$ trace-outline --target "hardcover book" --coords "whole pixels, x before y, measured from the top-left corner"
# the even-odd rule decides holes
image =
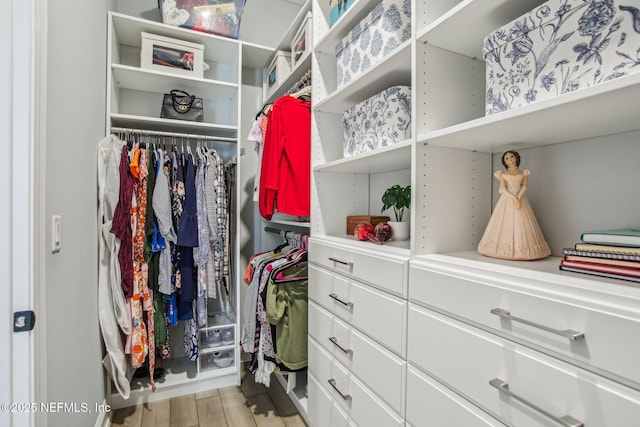
[[[602,244],[584,243],[575,243],[575,249],[577,250],[597,252],[604,253],[602,252],[622,254],[636,255],[640,255],[640,247],[622,246],[606,245]]]
[[[572,248],[564,248],[562,251],[563,255],[568,255],[592,258],[600,258],[614,260],[640,261],[640,250],[638,254],[632,254],[616,252],[605,252],[590,250],[579,250]]]
[[[562,259],[560,264],[561,266],[578,269],[608,273],[624,276],[635,277],[640,279],[640,268],[634,268],[622,266],[618,266],[577,261],[573,261]]]
[[[582,233],[581,238],[582,241],[588,243],[594,243],[621,246],[629,246],[640,247],[640,229],[625,228],[627,229],[598,230]]]
[[[627,276],[618,274],[592,270],[587,270],[579,268],[574,268],[562,265],[558,266],[562,271],[566,271],[603,277],[629,281],[636,282],[640,283],[640,277]]]
[[[584,256],[570,255],[565,255],[564,259],[568,261],[572,261],[587,262],[595,264],[601,264],[615,266],[621,266],[633,268],[640,269],[640,261],[630,261],[618,259],[610,259],[595,257]]]

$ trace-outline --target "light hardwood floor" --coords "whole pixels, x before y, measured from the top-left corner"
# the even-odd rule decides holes
[[[276,378],[272,377],[270,387],[255,383],[254,377],[243,369],[241,386],[232,386],[210,391],[177,397],[166,400],[143,404],[114,411],[111,418],[112,426],[143,427],[252,427],[306,427],[306,424]]]

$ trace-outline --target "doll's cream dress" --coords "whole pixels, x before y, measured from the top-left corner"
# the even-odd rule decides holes
[[[513,260],[531,260],[543,258],[550,255],[550,249],[543,235],[532,208],[526,196],[522,195],[520,202],[520,208],[516,207],[510,195],[502,193],[498,200],[478,247],[478,252],[489,257]],[[513,175],[497,171],[494,175],[498,180],[502,176],[506,183],[506,190],[515,197],[521,190],[524,178],[529,175],[531,171],[524,169],[521,174]]]

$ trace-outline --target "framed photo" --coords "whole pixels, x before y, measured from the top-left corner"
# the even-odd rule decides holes
[[[311,12],[308,12],[301,26],[294,37],[291,46],[291,61],[292,69],[299,62],[306,52],[311,49]]]
[[[202,78],[203,76],[203,45],[170,38],[153,34],[142,32],[141,55],[141,68],[150,69],[176,74]]]

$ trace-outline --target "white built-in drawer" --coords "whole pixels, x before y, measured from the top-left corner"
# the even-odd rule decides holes
[[[479,408],[411,365],[409,364],[407,378],[407,412],[406,417],[408,426],[421,427],[425,426],[444,427],[504,427],[505,425]]]
[[[328,392],[353,421],[360,426],[383,426],[387,427],[398,426],[404,426],[404,419],[379,398],[337,361],[319,344],[313,338],[309,338],[309,371]]]
[[[507,423],[520,427],[556,426],[549,416],[562,417],[569,416],[583,423],[585,427],[596,426],[600,427],[637,425],[640,418],[640,392],[506,339],[424,308],[411,304],[409,311],[409,336],[408,355],[409,361],[464,395]],[[518,397],[509,397],[502,388],[491,386],[501,381],[508,385],[508,391]]]
[[[616,379],[620,377],[634,382],[640,389],[640,300],[603,292],[594,292],[564,285],[560,282],[564,276],[547,274],[558,282],[552,282],[496,273],[433,262],[411,262],[409,296],[411,301],[436,308],[518,339],[540,346],[543,351],[547,350],[563,355],[567,360],[572,359],[583,367]],[[617,287],[622,291],[633,291],[632,287],[623,284]],[[585,334],[574,339],[569,336],[576,333]],[[519,319],[511,319],[504,317],[510,315]]]
[[[381,346],[358,331],[352,326],[340,320],[310,300],[309,305],[309,335],[322,345],[327,352],[335,359],[341,363],[369,388],[381,398],[399,414],[404,415],[405,377],[406,362],[387,349]]]
[[[368,251],[362,248],[352,248],[332,242],[323,242],[311,238],[309,246],[309,258],[311,262],[341,273],[400,296],[406,297],[408,266],[408,258],[397,254]]]
[[[347,427],[355,425],[337,403],[334,402],[333,398],[325,388],[319,384],[319,381],[311,374],[309,374],[307,386],[308,400],[307,414],[311,427]]]
[[[377,341],[401,355],[405,354],[407,301],[325,269],[311,264],[309,268],[309,298],[323,306],[329,311],[367,334]]]

